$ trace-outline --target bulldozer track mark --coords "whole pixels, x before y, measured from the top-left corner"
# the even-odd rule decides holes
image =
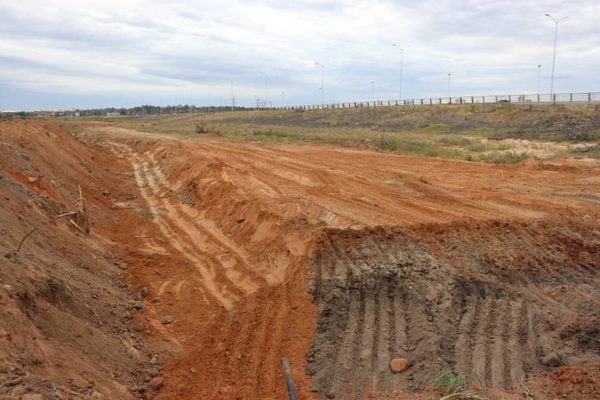
[[[527,308],[522,301],[511,301],[510,314],[510,325],[509,348],[511,350],[508,355],[510,362],[510,382],[518,382],[523,375],[522,348],[524,344],[522,338],[523,336],[520,332],[522,325],[522,310]]]
[[[379,389],[385,391],[389,385],[389,363],[391,359],[390,350],[390,339],[392,334],[389,314],[390,306],[389,291],[386,284],[377,294],[377,309],[378,335],[376,336],[377,346],[374,351],[377,355],[375,369],[377,376],[375,386]]]
[[[227,309],[231,309],[233,305],[245,292],[226,277],[217,261],[213,260],[201,252],[189,231],[194,229],[193,225],[188,223],[179,214],[176,208],[171,205],[168,199],[163,199],[160,191],[164,190],[159,187],[158,183],[165,180],[160,174],[155,173],[141,157],[135,155],[125,147],[121,147],[121,151],[128,157],[132,165],[140,193],[148,205],[154,218],[153,220],[167,239],[173,248],[177,250],[194,265],[202,278],[202,283],[213,298]],[[217,279],[225,281],[220,284]],[[244,289],[248,290],[248,285]]]
[[[363,305],[360,291],[352,288],[349,292],[349,301],[347,322],[345,326],[344,331],[335,359],[335,365],[332,369],[331,383],[328,388],[329,392],[337,393],[337,389],[345,385],[348,381],[354,365],[353,357],[356,355],[356,352],[360,345],[359,341],[362,333],[362,312],[364,312],[364,305]]]
[[[235,259],[235,270],[241,274],[230,281],[235,282],[240,282],[247,294],[253,293],[260,287],[268,285],[270,274],[268,270],[264,269],[260,273],[253,267],[248,255],[221,231],[215,226],[214,222],[205,218],[193,208],[181,203],[165,199],[169,204],[165,204],[184,224],[189,235],[193,234],[195,241],[201,252],[217,257],[227,256]],[[149,174],[153,175],[154,188],[155,194],[160,196],[161,192],[175,192],[176,188],[168,184],[164,175],[161,171],[151,153],[148,153],[152,167],[148,166],[148,161],[144,164]]]
[[[471,371],[473,366],[473,362],[471,354],[471,349],[473,349],[473,340],[474,338],[472,334],[476,331],[478,323],[477,315],[479,310],[480,304],[478,297],[474,296],[470,296],[467,300],[465,310],[459,324],[457,340],[454,353],[456,358],[456,371]]]

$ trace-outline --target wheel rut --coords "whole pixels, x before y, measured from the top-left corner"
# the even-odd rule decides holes
[[[308,264],[314,273],[310,289],[320,312],[308,370],[321,397],[356,400],[364,398],[369,392],[388,392],[393,390],[418,391],[433,385],[437,374],[444,367],[467,376],[468,381],[481,387],[508,390],[519,385],[528,373],[545,370],[542,357],[557,345],[543,318],[555,312],[557,318],[573,307],[563,301],[558,309],[554,304],[559,300],[547,299],[543,287],[523,278],[523,286],[508,288],[494,283],[461,277],[453,268],[421,244],[411,243],[410,237],[389,235],[378,242],[369,237],[350,242],[344,234],[341,239],[324,241]],[[404,357],[410,365],[406,372],[393,374],[388,366],[392,358]]]

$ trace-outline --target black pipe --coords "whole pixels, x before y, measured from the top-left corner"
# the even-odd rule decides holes
[[[297,392],[294,384],[293,379],[287,358],[282,356],[281,363],[285,376],[287,386],[288,394],[290,400],[298,400]]]

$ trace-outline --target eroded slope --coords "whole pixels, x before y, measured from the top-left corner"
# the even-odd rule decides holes
[[[441,367],[448,366],[485,386],[508,390],[523,377],[555,368],[556,362],[568,364],[597,363],[597,348],[586,338],[598,329],[597,302],[599,174],[596,164],[570,161],[509,166],[494,166],[313,147],[272,147],[215,142],[150,140],[150,136],[121,129],[106,128],[91,133],[109,136],[106,145],[129,163],[140,194],[119,211],[124,217],[134,212],[143,221],[119,236],[128,244],[124,257],[133,265],[130,276],[133,286],[149,288],[147,323],[180,350],[169,366],[159,398],[283,398],[286,392],[278,358],[289,356],[302,398],[334,395],[338,398],[359,398],[371,391],[398,389],[413,391],[428,387]],[[402,375],[391,375],[386,366],[392,356],[406,356],[412,366]],[[165,326],[159,321],[166,314],[174,316],[176,321]]]

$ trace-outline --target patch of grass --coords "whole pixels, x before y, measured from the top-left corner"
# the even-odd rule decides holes
[[[454,131],[454,127],[452,125],[448,124],[441,123],[437,123],[435,124],[427,125],[422,127],[422,130],[429,133],[450,133]]]
[[[472,157],[471,161],[479,161],[488,163],[503,164],[512,164],[516,163],[521,162],[529,158],[529,155],[525,152],[516,152],[510,151],[508,152],[498,151],[488,153],[480,154]]]
[[[444,136],[437,140],[438,143],[451,146],[459,146],[461,147],[470,146],[476,143],[478,143],[474,140],[463,136]]]
[[[466,389],[467,384],[467,380],[464,374],[456,374],[448,368],[443,368],[439,373],[436,379],[436,389],[440,394],[444,395]]]
[[[484,398],[467,390],[468,382],[464,374],[456,374],[448,368],[444,368],[439,373],[436,379],[436,393],[440,396],[439,400],[461,399],[484,400]]]

